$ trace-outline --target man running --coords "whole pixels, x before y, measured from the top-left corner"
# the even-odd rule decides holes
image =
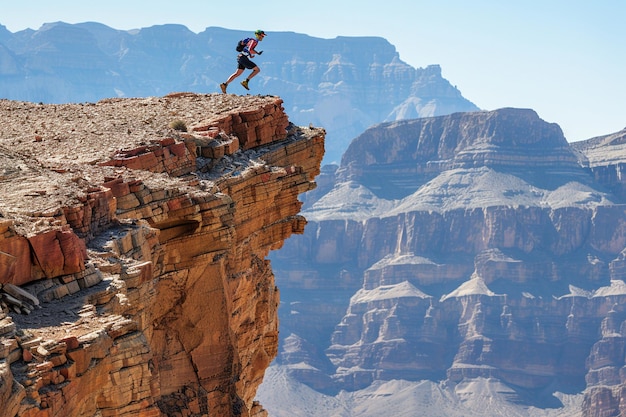
[[[261,55],[263,51],[257,52],[255,49],[258,44],[266,35],[263,30],[256,30],[254,38],[250,38],[240,54],[238,54],[237,60],[238,66],[236,71],[230,76],[226,82],[220,84],[221,91],[225,94],[229,83],[242,74],[245,69],[251,69],[252,71],[245,80],[240,83],[247,90],[249,90],[248,83],[251,79],[259,73],[261,69],[249,58],[253,58],[255,54]]]

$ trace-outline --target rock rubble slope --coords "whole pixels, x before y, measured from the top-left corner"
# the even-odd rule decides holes
[[[267,255],[293,233],[302,233],[307,220],[298,215],[301,205],[297,195],[314,188],[324,150],[324,129],[296,127],[289,122],[279,97],[177,94],[160,97],[103,100],[96,103],[52,105],[0,100],[0,402],[0,416],[262,416],[267,414],[254,398],[266,368],[277,352],[278,336],[277,304],[279,295]]]

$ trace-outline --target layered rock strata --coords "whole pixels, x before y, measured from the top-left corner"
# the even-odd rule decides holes
[[[626,128],[619,132],[578,142],[572,143],[572,147],[578,154],[581,164],[591,170],[597,182],[607,187],[614,193],[618,195],[623,199],[626,199],[626,187],[624,183],[624,178],[626,178],[626,169],[625,162],[623,157],[626,152]]]
[[[261,416],[267,414],[255,400],[255,392],[278,348],[278,292],[267,256],[270,250],[278,249],[292,233],[302,233],[307,220],[298,215],[301,205],[297,195],[314,188],[324,150],[324,130],[291,126],[278,97],[178,94],[157,98],[104,100],[97,103],[46,105],[0,100],[0,194],[0,392],[1,416]]]
[[[583,405],[584,416],[624,415],[626,411],[626,379],[623,374],[626,369],[625,351],[626,317],[620,305],[625,301],[615,298],[615,304],[611,306],[601,322],[599,333],[586,361],[587,368],[585,397]],[[589,169],[598,182],[620,197],[622,201],[626,200],[626,176],[622,175],[626,162],[625,153],[626,129],[616,133],[579,142],[573,143],[572,147],[579,153],[581,164]],[[625,253],[623,249],[609,267],[612,274],[619,279],[619,285],[626,280],[624,265]]]
[[[585,393],[584,416],[617,415],[623,410],[624,333],[626,292],[624,273],[626,206],[621,190],[624,178],[613,174],[626,158],[621,148],[622,133],[575,147],[568,144],[557,125],[545,122],[529,109],[502,109],[491,112],[466,113],[384,124],[372,128],[353,141],[336,170],[325,172],[324,193],[308,201],[304,214],[310,222],[304,234],[293,239],[273,259],[286,307],[280,318],[287,341],[302,339],[297,345],[285,343],[278,361],[297,379],[323,392],[362,389],[374,381],[397,379],[447,381],[450,385],[477,378],[495,378],[512,387],[516,402],[551,408],[560,406],[553,392]],[[317,303],[316,321],[310,320],[313,303]],[[336,289],[331,296],[327,288],[332,284]]]

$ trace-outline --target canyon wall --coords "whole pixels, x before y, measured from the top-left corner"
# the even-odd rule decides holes
[[[544,122],[532,109],[501,109],[490,112],[467,113],[382,124],[369,129],[351,143],[339,167],[325,169],[318,179],[320,187],[308,194],[303,214],[310,221],[304,234],[289,241],[272,259],[281,291],[281,349],[277,362],[291,377],[325,394],[365,389],[380,381],[405,380],[444,383],[446,387],[460,387],[473,380],[500,381],[510,388],[510,402],[549,411],[563,407],[558,392],[585,396],[575,416],[622,415],[624,408],[624,329],[626,325],[624,259],[626,244],[626,210],[621,169],[626,158],[622,145],[624,132],[571,146],[557,125]]]
[[[254,397],[267,367],[278,352],[278,292],[267,256],[293,234],[302,233],[306,224],[297,195],[313,189],[324,151],[324,129],[296,127],[288,121],[281,98],[266,96],[201,95],[180,93],[142,99],[109,99],[94,103],[50,105],[0,100],[0,308],[0,416],[263,416],[267,413]]]

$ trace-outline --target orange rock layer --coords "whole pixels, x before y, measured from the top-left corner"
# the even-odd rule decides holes
[[[49,208],[0,206],[0,285],[0,345],[0,416],[263,416],[267,414],[253,398],[278,347],[278,292],[267,256],[270,250],[278,249],[292,233],[302,233],[307,220],[298,215],[301,205],[297,195],[312,189],[324,151],[324,130],[290,127],[279,98],[232,97],[232,106],[212,115],[206,104],[216,97],[181,94],[159,99],[164,105],[153,107],[155,114],[172,114],[172,107],[203,116],[191,121],[190,132],[169,131],[167,136],[127,143],[128,137],[110,145],[120,149],[108,156],[60,170],[58,164],[27,178],[45,178],[33,188],[42,189],[51,178],[67,190],[79,184],[79,192],[71,198],[48,202]],[[146,107],[145,100],[121,99],[94,104],[94,112],[105,108],[122,114],[129,107]],[[15,175],[0,178],[3,193],[11,193],[10,181],[16,181]],[[37,302],[19,295],[19,288],[37,296]],[[45,135],[36,139],[37,146],[48,141]],[[41,192],[33,198],[45,198],[48,193]],[[19,103],[20,112],[29,106]]]

